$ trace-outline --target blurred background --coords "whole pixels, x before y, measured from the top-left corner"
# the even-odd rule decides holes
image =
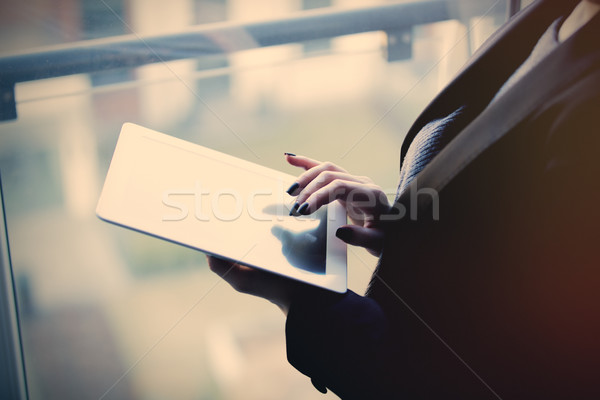
[[[263,165],[293,174],[299,173],[284,162],[283,151],[335,162],[353,173],[369,176],[393,196],[398,176],[400,144],[411,123],[432,98],[455,75],[470,54],[508,18],[506,0],[447,1],[453,18],[401,28],[402,36],[376,31],[300,42],[289,31],[289,44],[261,48],[244,28],[246,24],[400,3],[369,0],[57,0],[23,0],[0,5],[0,59],[19,53],[44,52],[56,46],[85,46],[88,40],[128,35],[137,40],[227,24],[240,27],[223,47],[247,44],[254,48],[130,68],[98,68],[97,72],[23,82],[16,85],[17,118],[0,122],[0,168],[30,398],[37,399],[316,399],[337,397],[316,392],[308,379],[286,363],[283,314],[269,302],[237,293],[208,270],[203,254],[104,223],[95,216],[95,207],[122,123],[132,122]],[[377,260],[362,250],[349,250],[349,288],[363,294]],[[307,18],[305,30],[317,30],[323,27]],[[62,60],[48,59],[47,67],[56,67]]]

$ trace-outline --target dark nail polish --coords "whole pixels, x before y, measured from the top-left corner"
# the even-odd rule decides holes
[[[289,216],[291,216],[295,215],[297,209],[299,208],[300,204],[296,202],[293,206],[291,210],[290,211]]]
[[[343,241],[347,241],[351,238],[352,234],[352,230],[349,228],[343,227],[336,229],[336,236]]]
[[[286,191],[289,195],[291,195],[299,188],[299,184],[300,183],[296,182],[292,184]]]
[[[309,213],[308,212],[309,204],[305,202],[299,208],[297,212],[297,213],[301,215],[305,215]]]
[[[289,156],[295,157],[297,155],[293,153],[284,152],[284,155]]]

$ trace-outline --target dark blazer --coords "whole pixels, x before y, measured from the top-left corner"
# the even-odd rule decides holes
[[[464,106],[464,115],[456,127],[456,137],[427,165],[394,205],[404,217],[389,224],[383,253],[365,298],[350,292],[343,296],[316,291],[310,300],[299,299],[292,304],[286,326],[288,360],[298,369],[311,377],[318,388],[326,386],[344,398],[600,398],[600,234],[600,127],[600,16],[596,16],[499,98],[489,103],[512,72],[525,60],[541,35],[557,17],[569,14],[577,0],[540,0],[521,12],[484,44],[453,82],[426,108],[409,132],[401,153],[403,158],[412,139],[426,123]]]

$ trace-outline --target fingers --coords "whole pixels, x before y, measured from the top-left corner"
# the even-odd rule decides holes
[[[219,276],[223,278],[225,276],[235,267],[235,264],[225,260],[211,256],[207,256],[208,265],[212,272],[216,273]]]
[[[274,303],[286,314],[295,291],[301,286],[299,283],[284,277],[214,257],[207,256],[209,266],[211,270],[222,278],[237,291],[243,293],[261,297],[266,299]]]
[[[347,171],[340,167],[330,162],[323,162],[309,169],[298,177],[297,181],[300,187],[300,188],[304,188],[312,181],[325,171],[329,171],[347,173]]]
[[[330,162],[321,162],[300,156],[287,156],[288,161],[293,165],[302,166],[307,170],[298,177],[296,181],[287,191],[287,193],[293,196],[299,194],[303,189],[324,172],[328,171],[346,173],[347,175],[347,171],[340,167]]]
[[[303,168],[307,170],[321,164],[321,162],[302,156],[293,155],[290,153],[285,153],[286,159],[288,163],[294,166]]]
[[[261,273],[249,267],[234,263],[233,262],[210,256],[207,256],[209,267],[212,271],[222,278],[236,290],[242,293],[254,294],[253,291],[254,282],[257,273]]]
[[[381,214],[389,212],[389,203],[386,195],[381,188],[376,185],[367,177],[352,175],[342,168],[330,162],[320,162],[306,157],[286,154],[286,159],[290,164],[307,169],[286,192],[293,196],[297,196],[296,201],[289,215],[306,215],[335,200],[341,200],[344,205],[351,220],[358,223],[371,223],[378,220]]]
[[[383,247],[384,239],[384,234],[383,230],[374,228],[369,228],[353,225],[347,225],[339,228],[336,232],[336,236],[348,244],[366,248],[370,253],[376,256],[380,255]]]
[[[360,182],[336,179],[311,194],[305,199],[304,203],[299,206],[298,213],[304,215],[312,213],[324,205],[332,202],[335,200],[340,200],[344,201],[350,218],[355,220],[362,219],[377,219],[381,214],[389,211],[389,204],[386,196],[382,189],[373,184],[367,184]]]
[[[296,201],[299,204],[304,203],[313,193],[337,180],[342,181],[366,184],[370,183],[369,178],[356,176],[343,172],[331,170],[326,170],[321,172],[305,186],[298,195]]]

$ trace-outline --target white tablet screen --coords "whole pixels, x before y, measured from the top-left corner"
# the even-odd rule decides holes
[[[294,182],[295,177],[230,156],[132,124],[124,124],[97,208],[97,215],[106,220],[216,255],[339,292],[346,291],[346,247],[334,234],[337,227],[346,223],[345,210],[336,201],[310,216],[292,217],[288,215],[294,199],[284,191]]]

